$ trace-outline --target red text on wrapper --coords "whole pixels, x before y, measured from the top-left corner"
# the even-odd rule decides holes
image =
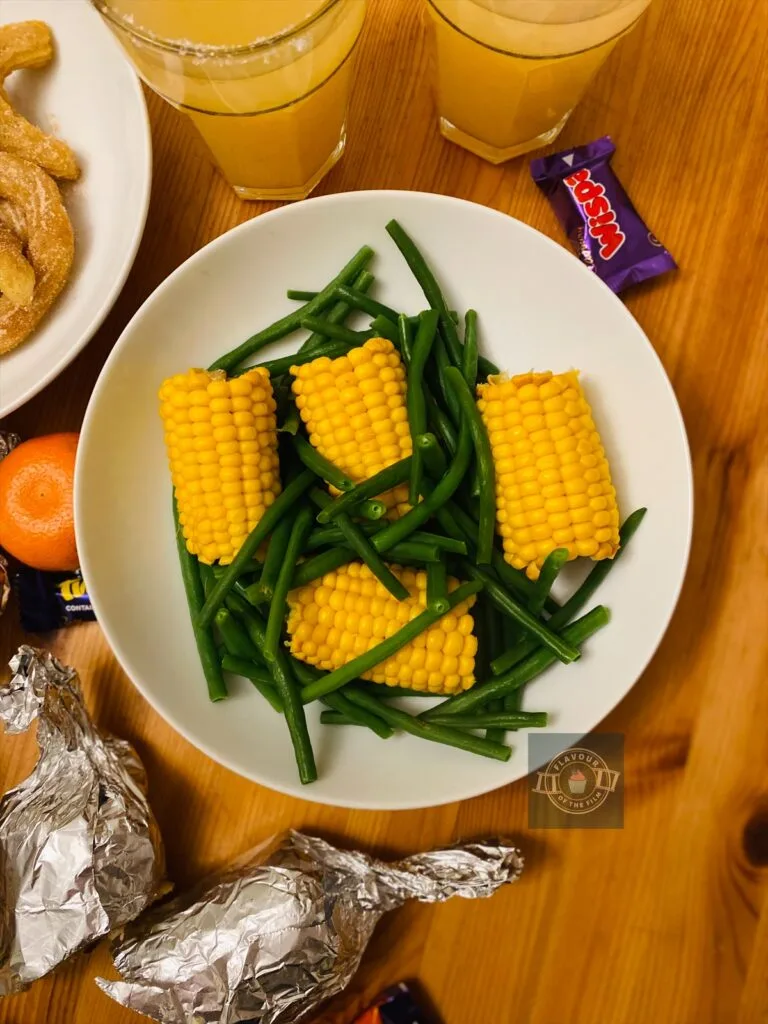
[[[576,201],[586,214],[589,234],[600,243],[600,257],[608,261],[620,250],[626,240],[626,236],[618,224],[615,212],[605,192],[605,187],[593,179],[589,169],[584,168],[566,178],[565,183]]]

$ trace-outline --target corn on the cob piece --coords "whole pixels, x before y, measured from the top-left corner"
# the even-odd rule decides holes
[[[496,472],[497,520],[507,561],[535,580],[546,557],[554,548],[567,547],[570,559],[585,555],[596,560],[614,557],[619,546],[619,516],[608,463],[576,370],[556,375],[549,372],[524,374],[510,379],[493,378],[478,387],[478,406],[490,436]]]
[[[275,405],[268,371],[257,367],[228,381],[225,372],[194,369],[167,379],[159,391],[165,438],[181,523],[188,550],[206,564],[231,562],[244,540],[280,492]]]
[[[339,358],[322,357],[300,366],[291,367],[296,405],[309,433],[310,441],[318,451],[341,469],[357,484],[413,453],[406,407],[406,375],[399,354],[389,340],[373,338]],[[408,486],[403,485],[380,497],[396,515],[407,511]]]
[[[335,669],[375,646],[422,612],[426,606],[426,573],[397,566],[389,566],[409,591],[410,598],[400,602],[390,595],[363,563],[351,563],[291,593],[288,598],[290,610],[287,626],[292,654],[302,661],[328,671]],[[474,665],[477,643],[469,610],[475,597],[460,605],[395,654],[362,676],[375,682],[441,694],[453,693],[468,689],[474,684]],[[458,584],[451,579],[448,589],[453,590]]]

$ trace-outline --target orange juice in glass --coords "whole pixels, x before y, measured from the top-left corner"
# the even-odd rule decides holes
[[[495,164],[554,141],[594,75],[618,41],[638,20],[651,0],[426,0],[434,35],[437,64],[437,103],[442,135]]]
[[[345,143],[345,123],[351,81],[353,52],[365,17],[366,0],[92,0],[124,47],[136,69],[151,88],[191,117],[225,177],[243,199],[300,199],[307,195],[341,156]]]

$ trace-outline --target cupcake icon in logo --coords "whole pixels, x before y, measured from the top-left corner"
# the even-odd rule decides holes
[[[585,774],[578,768],[575,768],[568,777],[568,787],[571,794],[583,794],[585,790],[587,779]]]
[[[588,814],[603,805],[617,789],[622,771],[611,767],[599,751],[600,733],[592,738],[596,749],[575,746],[567,748],[550,760],[543,771],[536,768],[536,783],[531,792],[545,795],[557,809],[567,814],[578,815]],[[605,745],[606,754],[611,755],[609,745]]]

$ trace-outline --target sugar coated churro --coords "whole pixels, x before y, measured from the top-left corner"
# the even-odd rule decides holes
[[[79,168],[73,152],[65,142],[46,133],[30,122],[14,109],[3,86],[5,78],[15,70],[44,67],[53,57],[53,43],[50,30],[44,22],[29,21],[0,26],[0,149],[34,162],[56,178],[74,181],[79,175]]]
[[[4,80],[12,71],[24,68],[41,68],[48,64],[53,56],[53,43],[50,29],[44,22],[38,21],[19,22],[0,26],[0,81]]]
[[[23,254],[23,247],[21,239],[9,229],[0,224],[0,293],[16,306],[26,306],[32,299],[35,286],[35,275],[34,270]]]
[[[0,354],[10,351],[23,341],[38,324],[66,284],[74,254],[74,243],[72,227],[57,186],[50,176],[34,164],[9,153],[0,153],[0,194],[20,209],[24,216],[28,232],[27,257],[34,271],[36,282],[32,300],[26,306],[16,306],[7,295],[0,296]]]

